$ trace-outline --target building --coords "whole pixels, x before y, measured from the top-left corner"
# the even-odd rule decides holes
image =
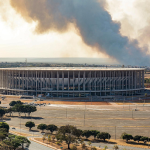
[[[0,68],[0,92],[4,94],[13,95],[35,95],[42,94],[47,95],[51,97],[77,97],[98,96],[102,97],[118,95],[126,96],[131,95],[135,95],[141,92],[144,88],[144,68],[102,68],[94,67],[96,68],[88,67],[83,67],[79,68],[75,67],[59,67],[55,68],[51,67],[47,68],[31,67],[25,67],[23,68]]]

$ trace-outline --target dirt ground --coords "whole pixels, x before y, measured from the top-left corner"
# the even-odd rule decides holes
[[[93,139],[89,139],[89,141],[94,142],[103,143],[107,143],[108,145],[108,143],[116,145],[128,146],[132,147],[143,148],[143,149],[148,148],[148,144],[144,144],[144,143],[140,141],[139,143],[135,141],[131,140],[127,142],[129,143],[126,143],[126,141],[121,139],[115,140],[116,139],[111,139],[107,140],[104,142],[101,140],[99,140],[93,141]],[[59,145],[56,144],[57,141],[53,142],[51,142],[49,143],[46,139],[44,142],[46,144],[50,144],[50,145],[55,147],[58,148],[63,147],[63,150],[67,150],[68,148],[67,149],[67,144],[64,142]],[[34,139],[43,143],[43,141],[42,138],[34,138]],[[78,144],[77,149],[82,150],[81,144]],[[87,145],[86,145],[89,150],[90,148],[92,147]],[[102,149],[97,147],[97,150],[101,150]],[[71,144],[70,146],[71,148],[73,144]]]
[[[64,142],[63,142],[59,145],[56,144],[57,141],[53,142],[51,142],[49,143],[46,139],[44,142],[46,144],[50,144],[50,145],[59,149],[61,148],[59,147],[63,147],[62,150],[68,150],[68,147],[66,143]],[[78,145],[75,144],[76,145],[78,150],[83,150],[81,146],[81,144],[76,144]],[[34,138],[34,139],[43,143],[43,141],[42,138]],[[91,148],[91,147],[86,145],[86,149],[87,148],[90,150]],[[97,148],[97,150],[103,150],[101,148]],[[74,145],[72,144],[70,144],[70,148]]]

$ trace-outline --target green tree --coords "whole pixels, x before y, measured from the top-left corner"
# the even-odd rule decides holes
[[[0,132],[0,138],[2,142],[7,136],[8,135],[4,132]]]
[[[126,140],[127,143],[128,141],[129,140],[133,139],[133,136],[129,134],[125,133],[121,136],[123,137],[121,138]]]
[[[47,125],[45,124],[40,124],[37,126],[37,130],[38,129],[42,130],[42,133],[47,127]]]
[[[105,142],[106,139],[110,139],[111,137],[111,135],[109,133],[105,132],[100,132],[102,133],[98,133],[97,138],[99,139],[103,139]]]
[[[90,130],[84,130],[82,134],[82,136],[85,136],[87,140],[92,134]]]
[[[100,132],[96,130],[91,130],[91,135],[94,136],[94,140],[96,138],[97,134],[101,133]]]
[[[77,129],[77,130],[72,133],[78,138],[78,139],[82,136],[83,132],[81,129]]]
[[[31,121],[27,121],[29,122],[26,122],[25,126],[28,127],[29,127],[29,132],[33,126],[34,127],[35,127],[35,123]]]
[[[49,130],[51,133],[52,135],[54,131],[57,131],[58,127],[56,125],[52,124],[51,124],[47,126],[46,130]]]
[[[58,132],[62,134],[63,136],[62,135],[62,140],[65,141],[68,146],[68,149],[70,149],[70,144],[75,142],[76,137],[75,136],[73,133],[77,130],[76,127],[69,125],[64,126],[60,127]]]
[[[20,116],[20,115],[24,109],[23,107],[25,107],[23,105],[17,104],[12,107],[14,108],[12,108],[14,112],[18,112],[19,116]]]
[[[5,110],[2,108],[0,108],[0,117],[2,118],[5,113]]]
[[[134,142],[135,141],[138,141],[138,144],[142,136],[137,135],[133,137]]]
[[[8,104],[11,106],[13,106],[17,104],[17,102],[16,101],[12,101]]]
[[[0,122],[0,128],[2,128],[6,129],[7,134],[9,131],[9,125],[8,124],[4,122]]]
[[[142,136],[140,139],[140,141],[143,141],[144,143],[145,145],[146,143],[149,139],[150,138]]]
[[[25,143],[28,147],[29,146],[31,142],[25,137],[21,136],[16,136],[15,139],[18,139],[20,141],[20,145],[21,144],[23,149],[24,149],[24,145]]]

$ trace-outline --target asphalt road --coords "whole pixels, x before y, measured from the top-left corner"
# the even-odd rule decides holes
[[[54,150],[51,148],[47,147],[43,145],[30,140],[31,144],[30,144],[29,148],[24,148],[27,150]],[[15,128],[15,129],[10,128],[10,130],[19,132],[22,131],[20,132],[30,134],[32,133],[26,130],[21,129],[21,131],[19,128]],[[38,132],[36,134],[40,136],[42,136],[42,134]],[[32,137],[27,137],[28,139]],[[35,135],[35,134],[34,133],[34,135]]]

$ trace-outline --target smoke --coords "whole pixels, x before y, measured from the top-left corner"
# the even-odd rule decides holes
[[[120,23],[112,21],[112,19],[110,15],[104,8],[105,1],[91,0],[33,0],[10,0],[12,6],[17,12],[21,14],[24,19],[29,22],[38,22],[35,31],[39,34],[46,33],[51,30],[54,30],[60,32],[66,32],[68,29],[70,24],[74,24],[78,31],[78,33],[86,44],[92,47],[96,47],[101,50],[101,52],[108,54],[111,57],[116,59],[120,62],[125,64],[138,65],[146,65],[150,62],[147,53],[147,48],[138,48],[138,41],[134,40],[135,41],[129,41],[128,37],[120,35]]]

